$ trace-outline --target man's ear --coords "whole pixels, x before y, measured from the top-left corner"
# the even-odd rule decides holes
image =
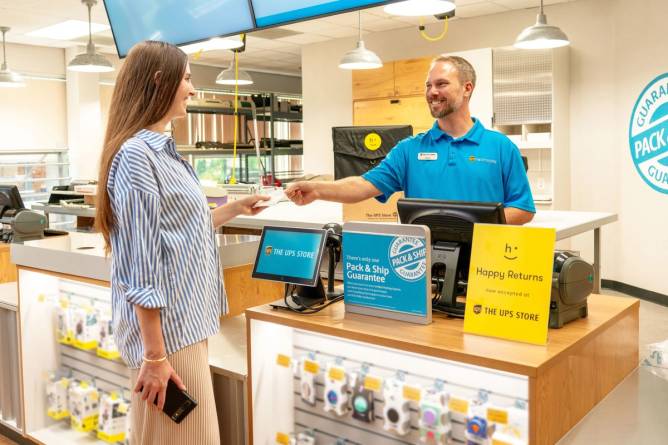
[[[162,73],[162,71],[156,71],[154,75],[154,81],[156,85],[159,85]]]

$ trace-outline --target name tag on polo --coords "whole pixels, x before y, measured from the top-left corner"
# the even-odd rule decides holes
[[[426,152],[420,152],[422,153],[418,153],[418,160],[431,161],[436,161],[438,157],[438,153],[432,152],[434,153]]]

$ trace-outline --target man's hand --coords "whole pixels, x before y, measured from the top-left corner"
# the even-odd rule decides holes
[[[299,205],[305,205],[310,203],[317,199],[320,199],[320,195],[317,189],[317,183],[304,181],[298,181],[290,184],[285,191],[286,196],[296,204]]]

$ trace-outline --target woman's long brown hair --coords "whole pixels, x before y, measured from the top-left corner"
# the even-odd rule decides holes
[[[96,205],[95,229],[103,235],[105,242],[105,250],[107,254],[111,251],[110,234],[114,227],[115,221],[107,189],[110,168],[113,160],[124,142],[142,128],[146,128],[158,122],[166,115],[170,108],[185,72],[187,63],[187,55],[177,47],[167,43],[154,41],[146,41],[133,46],[118,74],[112,96],[107,127],[104,140],[100,163]]]

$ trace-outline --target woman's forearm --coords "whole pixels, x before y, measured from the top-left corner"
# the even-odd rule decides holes
[[[166,352],[161,325],[160,309],[148,309],[134,304],[134,307],[139,323],[142,340],[144,348],[144,357],[152,360],[159,359],[166,356]]]

